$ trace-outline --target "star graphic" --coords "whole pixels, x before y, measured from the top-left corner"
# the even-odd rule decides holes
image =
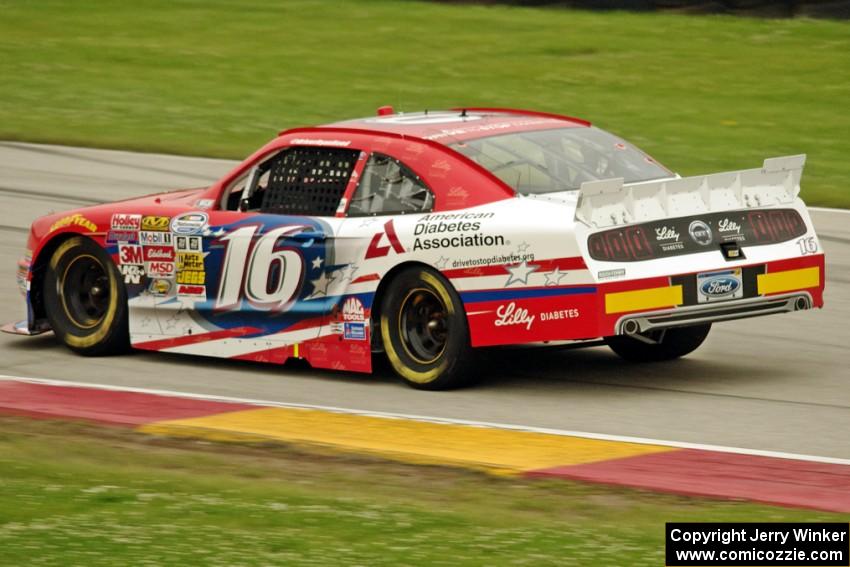
[[[219,228],[218,230],[212,233],[212,234],[214,237],[218,237],[222,236],[226,232],[224,228]]]
[[[435,267],[440,270],[444,270],[449,260],[449,259],[442,256],[435,262]]]
[[[524,254],[526,251],[530,246],[527,242],[524,241],[520,244],[519,244],[517,249],[519,254]]]
[[[356,265],[352,263],[353,264],[348,264],[348,266],[342,270],[339,270],[344,272],[344,279],[349,281],[353,280],[354,273],[359,269]]]
[[[363,220],[359,226],[361,228],[368,227],[372,225],[375,221],[376,219],[372,218],[368,218]]]
[[[563,277],[567,275],[567,272],[562,272],[557,268],[551,272],[543,274],[546,277],[545,286],[553,286],[558,285]]]
[[[312,298],[321,295],[327,296],[328,287],[335,278],[331,277],[327,277],[327,273],[322,272],[319,278],[310,281],[314,288],[313,293],[308,297]]]
[[[208,227],[207,227],[201,232],[202,236],[210,236],[212,233],[211,229]]]
[[[312,268],[315,269],[320,269],[324,259],[318,256],[312,260]]]
[[[521,263],[515,265],[512,267],[505,266],[510,275],[504,287],[508,287],[513,283],[518,282],[528,286],[528,278],[530,274],[538,270],[539,266],[532,265],[530,266],[526,260]]]

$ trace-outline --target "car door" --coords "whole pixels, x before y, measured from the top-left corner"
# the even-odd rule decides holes
[[[358,159],[360,151],[334,148],[290,147],[256,164],[245,178],[239,199],[229,199],[241,210],[185,214],[172,220],[176,268],[174,301],[160,304],[178,324],[164,325],[167,334],[209,336],[210,342],[196,338],[192,349],[196,354],[263,359],[262,353],[317,338],[322,331],[322,322],[333,306],[332,274],[336,267],[334,240],[341,220],[334,217]]]

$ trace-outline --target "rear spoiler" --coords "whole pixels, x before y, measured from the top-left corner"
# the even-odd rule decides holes
[[[761,168],[624,185],[622,178],[585,182],[580,187],[575,219],[591,228],[600,228],[710,212],[763,207],[792,203],[800,192],[800,180],[807,155],[799,155],[765,159]]]

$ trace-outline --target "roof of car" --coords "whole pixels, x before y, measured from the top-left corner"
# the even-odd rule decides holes
[[[491,108],[472,108],[406,113],[394,113],[390,107],[383,107],[377,116],[344,121],[326,125],[318,128],[341,128],[393,133],[413,136],[449,145],[454,143],[511,132],[570,127],[589,127],[590,123],[581,119],[549,113],[513,109]]]

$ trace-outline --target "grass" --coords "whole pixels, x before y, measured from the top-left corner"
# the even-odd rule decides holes
[[[284,447],[213,446],[196,442],[154,439],[126,431],[84,425],[0,417],[0,564],[5,565],[321,565],[663,565],[663,534],[666,521],[841,521],[840,515],[740,503],[692,499],[576,483],[498,478],[447,468],[410,466],[374,460],[306,452]]]
[[[809,154],[803,193],[811,205],[850,206],[850,112],[850,22],[805,20],[762,20],[734,17],[612,13],[398,1],[290,0],[286,2],[202,0],[93,0],[86,2],[0,0],[0,138],[241,158],[283,128],[372,114],[377,106],[390,103],[403,111],[465,105],[516,106],[582,116],[637,143],[683,175],[758,166],[764,157],[797,153]]]

